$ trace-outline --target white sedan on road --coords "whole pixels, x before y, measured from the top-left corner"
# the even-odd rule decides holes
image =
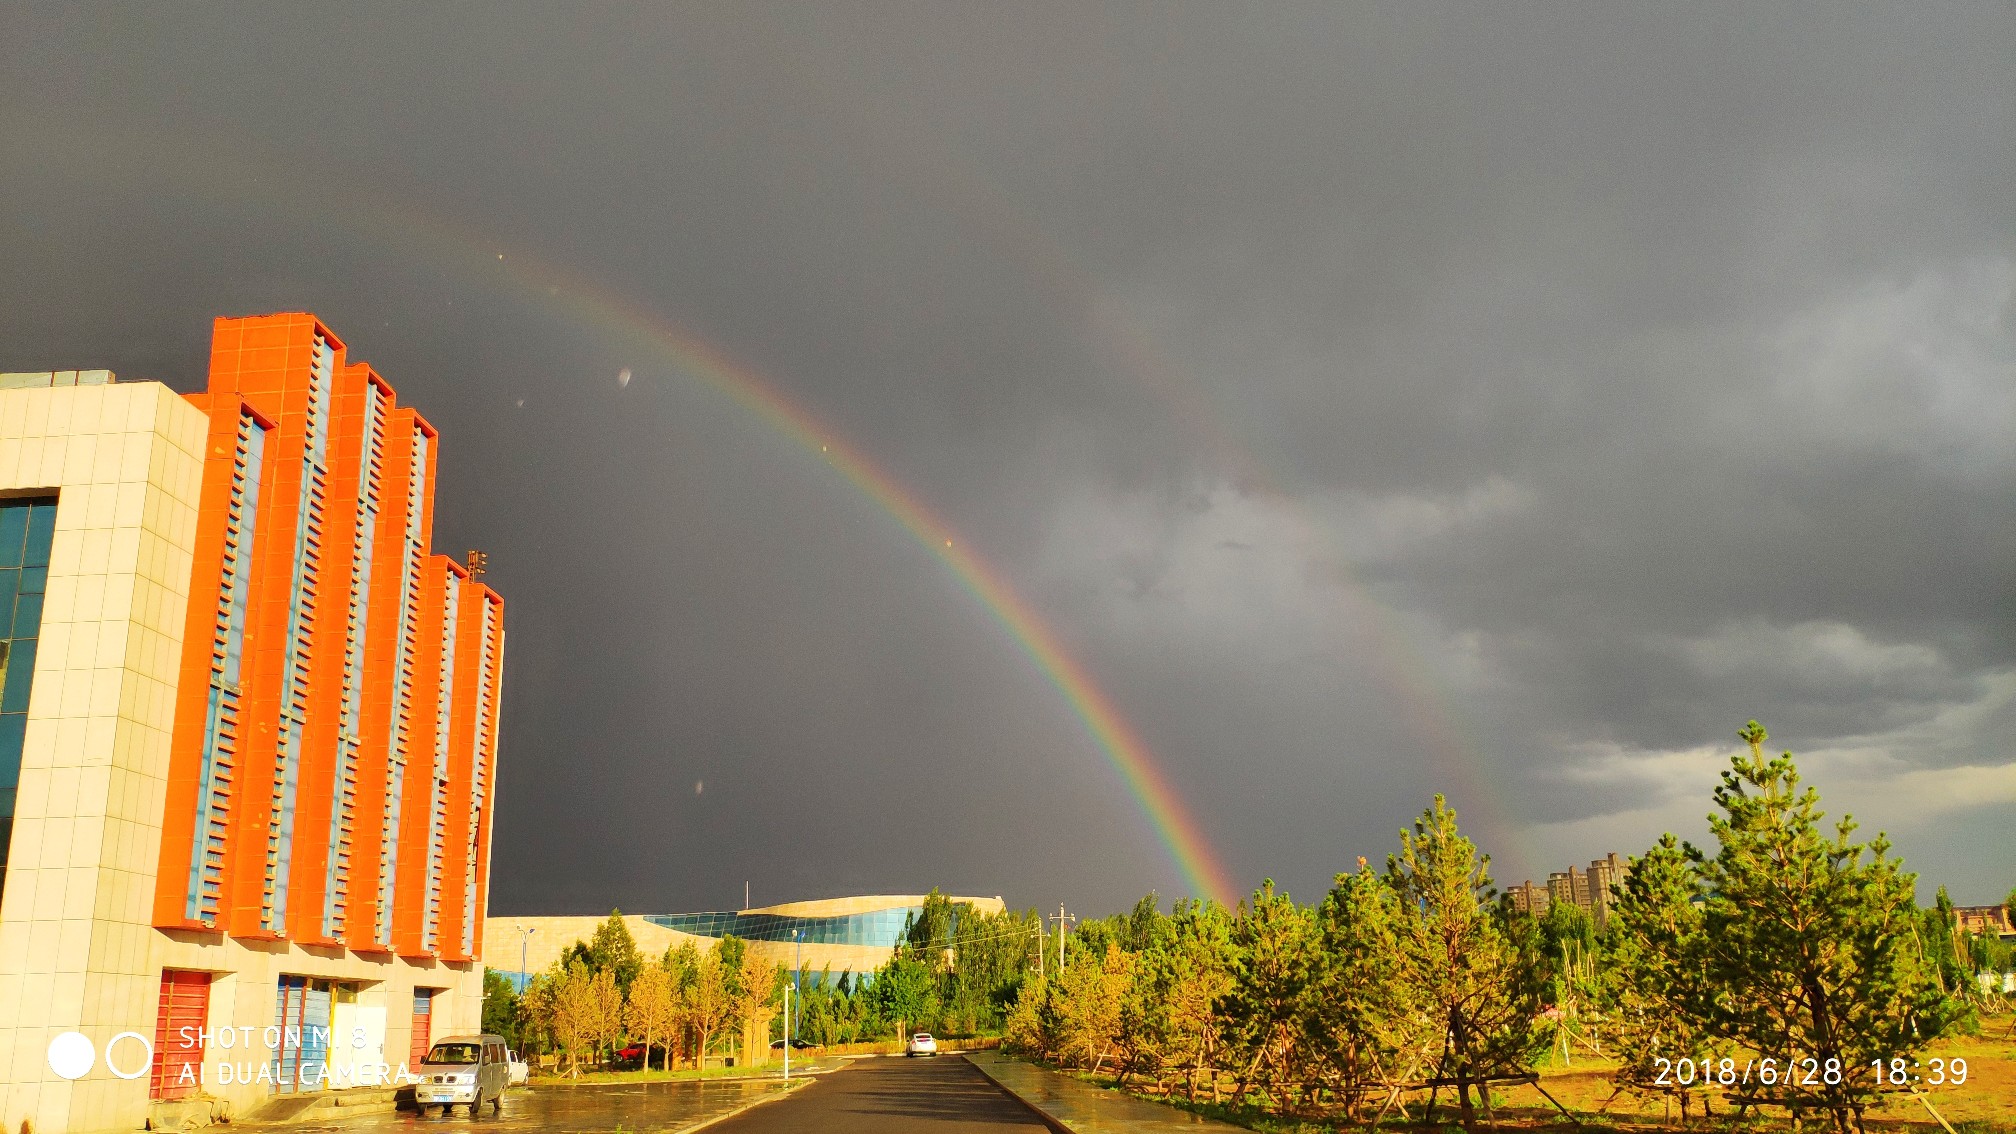
[[[912,1035],[908,1042],[906,1052],[907,1056],[935,1056],[937,1052],[937,1045],[934,1037],[929,1032],[920,1032]]]

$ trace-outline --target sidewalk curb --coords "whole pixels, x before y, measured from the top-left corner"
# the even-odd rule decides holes
[[[673,1134],[691,1134],[740,1115],[748,1111],[787,1096],[800,1087],[785,1083],[777,1090],[728,1111],[676,1129]],[[809,1077],[797,1081],[801,1083],[809,1083],[816,1080]]]
[[[985,1065],[960,1053],[962,1058],[1006,1094],[1022,1105],[1037,1117],[1054,1134],[1077,1134],[1070,1127],[1036,1103],[1024,1097],[1000,1079],[991,1073]]]

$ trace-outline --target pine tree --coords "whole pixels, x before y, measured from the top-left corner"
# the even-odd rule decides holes
[[[1229,915],[1217,902],[1179,901],[1170,920],[1170,937],[1160,978],[1167,990],[1169,1044],[1185,1059],[1187,1094],[1194,1102],[1197,1074],[1213,1066],[1223,1014],[1223,1003],[1233,986],[1233,948]],[[1213,1096],[1216,1102],[1216,1070],[1212,1070]]]
[[[1305,1045],[1312,1063],[1311,1074],[1340,1098],[1347,1116],[1354,1116],[1375,1087],[1386,1087],[1390,1103],[1397,1079],[1412,1078],[1413,1070],[1434,1048],[1423,1041],[1435,1038],[1402,978],[1397,932],[1401,915],[1397,894],[1360,859],[1357,873],[1340,874],[1316,914],[1319,944],[1303,1026]]]
[[[1684,1057],[1696,1068],[1725,1054],[1728,1048],[1706,1033],[1705,1020],[1714,1007],[1704,993],[1705,940],[1699,875],[1700,852],[1668,833],[1642,857],[1636,858],[1608,917],[1606,978],[1614,1009],[1613,1042],[1622,1065],[1616,1076],[1619,1087],[1641,1094],[1671,1094],[1678,1098],[1684,1122],[1701,1081],[1697,1074],[1677,1075],[1673,1066]]]
[[[1285,1102],[1282,1090],[1296,1054],[1314,960],[1314,920],[1286,894],[1277,892],[1270,878],[1254,894],[1251,906],[1233,925],[1234,982],[1226,998],[1227,1015],[1237,1024],[1230,1037],[1242,1064],[1235,1096],[1242,1101],[1255,1079],[1265,1077],[1277,1108]]]
[[[1474,1134],[1476,1127],[1473,1087],[1488,1108],[1488,1078],[1528,1071],[1539,1049],[1534,1020],[1540,1007],[1544,976],[1537,963],[1510,942],[1485,902],[1491,890],[1487,856],[1479,857],[1473,843],[1459,832],[1456,813],[1439,794],[1410,832],[1402,831],[1402,852],[1388,859],[1387,880],[1399,897],[1403,914],[1398,934],[1402,979],[1442,1032],[1440,1050],[1431,1063],[1433,1081],[1456,1086],[1462,1124]]]
[[[1825,1112],[1842,1134],[1859,1122],[1879,1088],[1876,1064],[1911,1057],[1947,1029],[1954,1015],[1919,940],[1914,876],[1904,872],[1881,833],[1867,846],[1850,841],[1856,825],[1844,816],[1831,839],[1822,832],[1818,792],[1799,789],[1799,776],[1790,752],[1768,761],[1762,752],[1766,731],[1754,720],[1740,733],[1750,754],[1733,756],[1714,797],[1723,814],[1709,817],[1721,850],[1700,871],[1704,885],[1702,993],[1711,1008],[1704,1017],[1708,1033],[1762,1059],[1779,1061],[1777,1082],[1752,1084],[1751,1095],[1791,1109],[1796,1123],[1806,1111]]]
[[[587,945],[584,958],[591,969],[611,971],[619,989],[627,994],[630,984],[644,967],[643,960],[633,937],[624,923],[620,910],[613,910],[608,918],[598,926]]]

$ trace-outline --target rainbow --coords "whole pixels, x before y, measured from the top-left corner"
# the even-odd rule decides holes
[[[1105,294],[1071,248],[1045,228],[1000,187],[973,172],[954,154],[919,162],[910,156],[915,137],[904,133],[901,145],[876,145],[878,161],[902,164],[918,182],[946,186],[932,201],[968,222],[968,231],[989,235],[1003,253],[1019,262],[1064,323],[1080,322],[1102,359],[1161,403],[1192,437],[1204,443],[1242,491],[1281,503],[1323,552],[1346,603],[1343,612],[1383,664],[1372,671],[1391,704],[1410,719],[1439,792],[1466,807],[1474,835],[1480,827],[1487,842],[1510,843],[1531,862],[1536,860],[1517,825],[1504,814],[1484,746],[1455,707],[1455,700],[1394,609],[1376,598],[1354,567],[1336,534],[1290,490],[1277,462],[1262,462],[1252,445],[1242,443],[1200,384],[1166,354],[1121,300]],[[877,142],[871,129],[855,141]]]
[[[758,373],[720,348],[669,323],[603,296],[595,298],[590,308],[604,317],[613,317],[645,337],[687,373],[714,388],[806,450],[818,454],[950,568],[963,587],[977,599],[1063,697],[1138,802],[1174,863],[1195,892],[1229,905],[1237,892],[1228,872],[1144,741],[1082,664],[1068,652],[1040,614],[995,569],[975,553],[911,491]],[[578,304],[587,295],[578,283],[570,290]]]
[[[585,321],[631,336],[669,357],[682,371],[724,394],[809,452],[816,452],[944,562],[1060,691],[1140,806],[1187,882],[1198,893],[1229,904],[1236,891],[1195,821],[1135,730],[1029,604],[898,481],[731,354],[567,270],[510,248],[507,260],[493,235],[473,232],[452,218],[422,211],[411,202],[386,199],[352,183],[338,192],[326,181],[303,181],[226,151],[198,163],[180,149],[159,150],[159,137],[134,134],[119,149],[156,151],[159,169],[184,171],[189,180],[232,198],[259,200],[292,216],[310,201],[326,216],[410,259],[417,248],[430,251],[429,267],[473,277],[498,269],[538,305],[564,308]],[[1517,841],[1518,827],[1502,815],[1480,743],[1462,724],[1428,664],[1395,613],[1374,597],[1328,531],[1225,425],[1223,415],[1118,302],[1102,294],[1068,248],[1025,214],[1005,193],[950,162],[931,164],[924,173],[956,183],[936,203],[962,215],[1021,263],[1063,314],[1076,313],[1114,367],[1160,399],[1247,489],[1295,505],[1302,523],[1328,550],[1352,619],[1386,663],[1374,676],[1413,719],[1436,780],[1460,788],[1450,795],[1482,812],[1488,834]]]
[[[724,349],[585,280],[522,253],[498,254],[493,264],[545,304],[571,308],[578,317],[638,338],[690,375],[723,394],[801,448],[822,458],[945,564],[1060,693],[1135,800],[1191,892],[1231,907],[1240,892],[1194,817],[1137,731],[1041,616],[998,571],[967,547],[955,531],[894,477],[756,370]],[[408,222],[413,232],[438,240],[444,225]],[[477,241],[464,237],[449,249],[459,258],[469,257]]]

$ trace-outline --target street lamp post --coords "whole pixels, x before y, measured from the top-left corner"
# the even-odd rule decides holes
[[[519,923],[516,927],[521,934],[521,966],[519,974],[518,992],[521,996],[529,985],[529,977],[527,957],[529,950],[529,937],[537,932],[536,928],[529,928]]]

